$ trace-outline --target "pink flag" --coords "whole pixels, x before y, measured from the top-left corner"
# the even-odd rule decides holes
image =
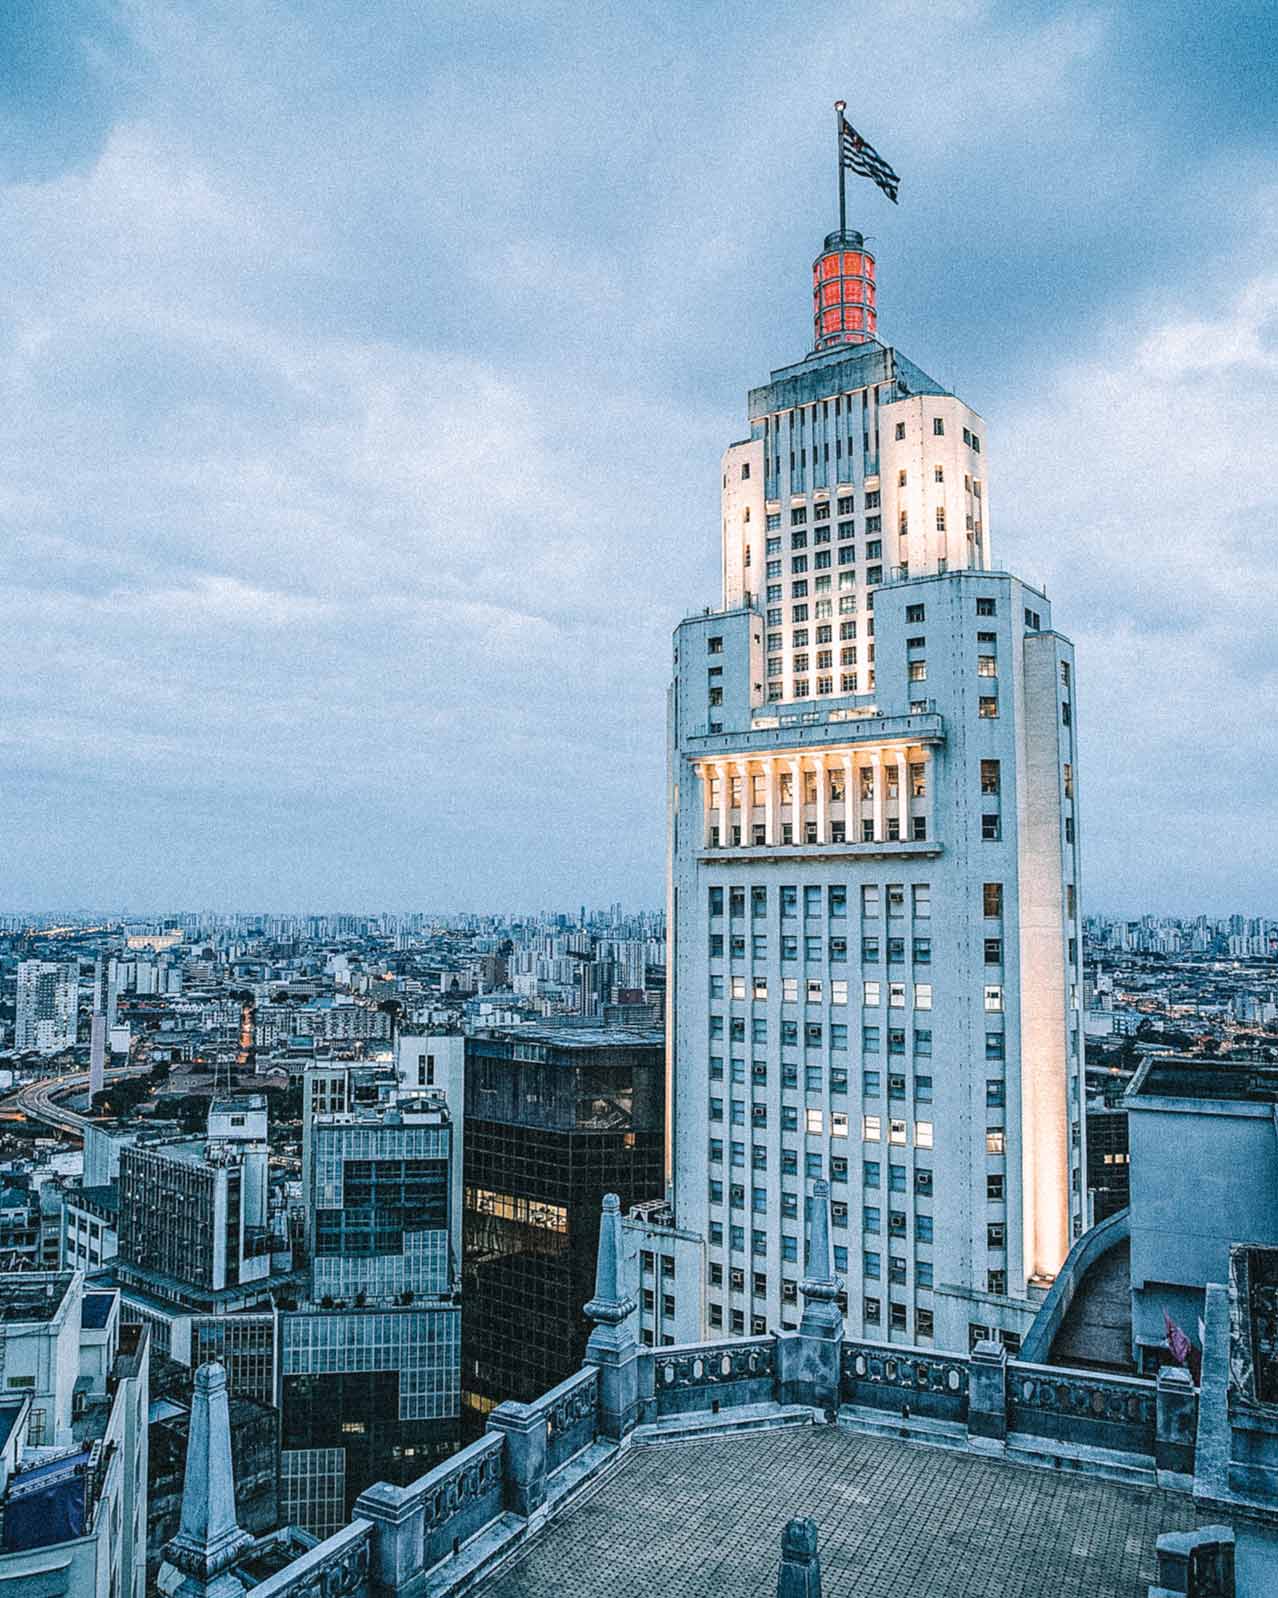
[[[1191,1375],[1197,1384],[1201,1363],[1201,1357],[1185,1333],[1171,1318],[1165,1310],[1166,1343],[1176,1363],[1189,1369]]]

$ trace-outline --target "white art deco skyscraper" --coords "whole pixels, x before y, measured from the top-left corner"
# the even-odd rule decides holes
[[[1043,594],[992,565],[985,423],[969,406],[877,337],[876,262],[857,231],[830,234],[813,267],[814,351],[748,394],[749,434],[722,457],[723,609],[694,616],[677,629],[669,716],[671,1169],[678,1226],[705,1239],[704,1330],[751,1334],[797,1321],[807,1198],[818,1176],[831,1180],[833,1239],[853,1336],[960,1349],[992,1330],[1015,1345],[1085,1218],[1073,653]]]

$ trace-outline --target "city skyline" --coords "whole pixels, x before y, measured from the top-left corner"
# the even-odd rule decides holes
[[[737,100],[767,82],[791,25],[778,16],[745,35],[703,29],[697,8],[639,19],[619,10],[594,41],[535,11],[477,43],[457,20],[276,8],[251,20],[137,4],[106,25],[96,5],[7,42],[27,69],[0,85],[0,216],[19,245],[0,268],[9,329],[0,363],[2,511],[17,538],[0,609],[7,637],[5,897],[10,903],[578,903],[586,880],[606,899],[661,903],[663,700],[671,632],[693,597],[715,602],[718,450],[739,432],[739,389],[769,365],[802,358],[811,340],[803,274],[835,212],[828,105],[837,95],[903,176],[900,211],[862,184],[849,212],[879,256],[881,333],[961,392],[986,420],[999,564],[1045,584],[1079,651],[1084,905],[1262,914],[1278,897],[1264,830],[1275,751],[1249,731],[1275,671],[1256,537],[1274,493],[1249,439],[1276,386],[1270,344],[1273,132],[1252,75],[1266,54],[1263,8],[1237,5],[1225,29],[1180,6],[1130,10],[928,11],[813,9],[802,94]],[[1219,848],[1208,852],[1199,812],[1205,771],[1225,787]],[[877,38],[873,84],[854,71],[861,29]]]

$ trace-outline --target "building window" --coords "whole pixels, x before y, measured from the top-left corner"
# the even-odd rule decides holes
[[[998,701],[996,696],[979,696],[978,701],[978,716],[982,719],[994,719],[998,717]]]
[[[1002,987],[998,985],[986,985],[984,989],[984,1007],[987,1012],[996,1011],[1001,1011],[1003,1007],[1003,998]]]
[[[986,617],[994,617],[997,613],[997,605],[995,597],[978,597],[976,603],[976,615]]]
[[[921,682],[927,680],[927,666],[925,660],[915,660],[908,663],[908,678],[910,682]]]
[[[1005,1154],[1005,1131],[1001,1128],[988,1128],[986,1134],[986,1151],[988,1155],[998,1156]]]
[[[982,815],[982,841],[999,841],[1001,835],[1000,828],[1000,816],[996,813]]]
[[[991,678],[997,677],[997,656],[990,654],[979,654],[977,661],[977,676]]]
[[[1003,884],[998,882],[988,882],[983,885],[983,912],[986,917],[1001,917],[1003,912]]]
[[[933,417],[933,436],[944,436],[945,431],[944,420],[942,417]]]
[[[980,765],[981,794],[989,795],[998,794],[1000,790],[1000,761],[992,759],[982,759]]]

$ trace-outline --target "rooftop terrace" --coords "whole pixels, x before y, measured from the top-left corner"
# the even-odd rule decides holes
[[[609,1597],[748,1598],[775,1591],[779,1532],[791,1515],[811,1516],[819,1528],[824,1592],[831,1598],[1037,1598],[1046,1593],[1088,1594],[1088,1598],[1143,1598],[1156,1573],[1155,1543],[1160,1534],[1197,1525],[1194,1506],[1186,1496],[1014,1465],[824,1426],[805,1426],[703,1442],[633,1449],[599,1489],[527,1545],[524,1554],[479,1587],[484,1598],[594,1598],[605,1570]]]
[[[1256,1063],[1164,1056],[1150,1059],[1137,1075],[1128,1091],[1128,1097],[1137,1099],[1164,1098],[1196,1100],[1211,1102],[1235,1102],[1271,1106],[1278,1102],[1278,1071]]]
[[[42,1322],[52,1320],[60,1308],[72,1279],[71,1272],[39,1272],[19,1273],[6,1273],[3,1297],[0,1301],[0,1321],[17,1323],[28,1322]]]

